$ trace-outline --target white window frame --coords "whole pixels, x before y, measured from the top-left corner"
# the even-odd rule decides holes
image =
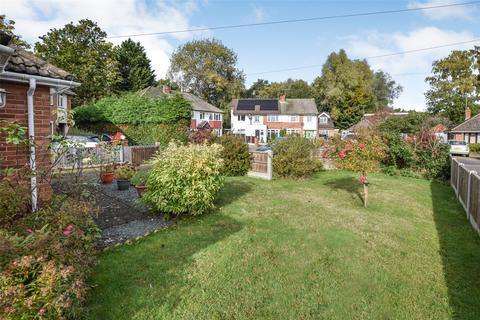
[[[217,113],[215,113],[214,116],[214,120],[217,121],[221,121],[221,114]]]
[[[57,94],[57,107],[61,109],[67,109],[68,101],[68,99],[66,95],[62,94]]]
[[[319,117],[319,123],[322,124],[327,124],[328,122],[328,117],[324,116],[320,116],[322,117]]]
[[[246,117],[244,116],[246,115],[238,115],[237,117],[237,121],[242,122],[243,121],[244,122]]]
[[[288,128],[287,130],[286,128],[287,134],[288,135],[294,134],[298,134],[300,133],[300,129],[296,128]]]
[[[279,119],[279,115],[275,114],[270,114],[272,115],[268,115],[268,122],[280,122]]]
[[[306,122],[312,122],[313,120],[313,116],[309,115],[307,116],[306,117]]]
[[[254,123],[260,123],[260,115],[254,115]]]
[[[274,139],[272,138],[272,134],[275,134],[275,138],[276,137],[280,136],[280,129],[268,129],[267,132],[268,140]]]
[[[211,121],[214,119],[213,114],[211,113],[206,114],[208,115],[208,120]]]
[[[290,122],[299,122],[299,116],[297,115],[290,115]]]
[[[206,116],[205,113],[206,112],[199,112],[199,118],[200,120],[204,120]]]

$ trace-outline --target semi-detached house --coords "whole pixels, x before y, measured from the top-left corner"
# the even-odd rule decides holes
[[[232,100],[231,113],[231,127],[232,133],[244,135],[250,143],[256,142],[265,143],[280,135],[280,131],[284,129],[287,134],[297,134],[309,138],[315,138],[318,133],[318,112],[314,99],[286,99],[284,95],[277,99],[236,99]]]

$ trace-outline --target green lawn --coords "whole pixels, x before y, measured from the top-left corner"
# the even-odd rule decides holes
[[[409,319],[480,319],[480,238],[469,225],[462,210],[449,186],[423,180],[377,175],[371,177],[370,207],[364,210],[360,198],[360,185],[350,173],[332,171],[319,173],[316,178],[304,181],[264,181],[246,177],[229,179],[219,197],[218,210],[212,214],[197,218],[185,218],[177,226],[148,237],[134,244],[103,253],[91,283],[94,287],[89,299],[89,319]]]

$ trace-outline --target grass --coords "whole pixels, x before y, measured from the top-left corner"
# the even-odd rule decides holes
[[[364,210],[360,197],[360,187],[353,174],[333,171],[320,173],[314,179],[302,181],[264,181],[251,178],[230,178],[219,197],[218,208],[214,213],[197,218],[185,218],[176,226],[148,237],[134,244],[114,249],[103,254],[91,282],[94,286],[88,303],[90,319],[426,319],[478,319],[480,315],[480,239],[467,222],[450,186],[423,180],[377,175],[371,176],[370,207]]]

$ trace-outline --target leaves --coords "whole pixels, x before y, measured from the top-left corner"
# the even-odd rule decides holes
[[[122,79],[118,86],[120,90],[127,91],[137,91],[154,84],[155,79],[154,72],[151,67],[150,63],[151,63],[147,56],[144,48],[139,42],[135,42],[129,38],[121,43],[116,49],[116,57],[119,63],[119,70]]]

